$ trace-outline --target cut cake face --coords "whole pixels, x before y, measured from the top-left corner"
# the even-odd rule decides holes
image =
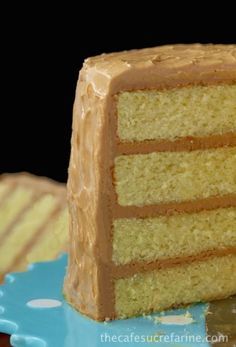
[[[54,259],[61,253],[67,250],[68,242],[68,211],[66,201],[66,186],[44,177],[40,177],[25,173],[17,173],[15,174],[5,174],[0,176],[0,282],[2,281],[5,274],[11,272],[26,270],[26,266],[34,262],[50,260]]]
[[[203,44],[167,46],[103,55],[87,59],[80,73],[74,107],[72,143],[68,187],[70,222],[70,258],[64,289],[67,300],[79,311],[97,320],[123,318],[151,312],[194,302],[223,298],[236,293],[236,70],[236,45],[204,45]]]

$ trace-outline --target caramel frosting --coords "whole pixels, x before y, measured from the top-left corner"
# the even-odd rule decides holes
[[[8,174],[8,173],[0,175],[0,181],[9,186],[9,190],[8,195],[10,191],[14,190],[17,186],[20,186],[31,189],[37,193],[41,193],[45,194],[47,193],[52,194],[58,196],[61,200],[65,200],[65,184],[57,182],[47,177],[36,176],[26,172],[22,172],[18,173],[14,173]],[[2,203],[1,199],[0,203]]]
[[[105,54],[87,59],[84,64],[83,68],[86,74],[86,80],[92,86],[94,91],[97,96],[106,98],[108,93],[113,94],[126,90],[147,89],[155,88],[156,89],[176,87],[180,85],[199,84],[212,84],[236,81],[236,72],[235,68],[236,62],[236,45],[214,45],[210,44],[206,45],[196,44],[190,45],[170,45],[139,50],[124,51],[119,53]]]
[[[111,265],[111,271],[115,279],[134,276],[137,273],[142,273],[148,271],[163,269],[177,266],[189,264],[195,262],[200,262],[205,261],[211,258],[227,256],[232,254],[236,254],[236,247],[231,247],[229,248],[215,249],[202,252],[200,254],[182,257],[178,257],[171,259],[166,259],[154,261],[148,263],[144,262],[136,262],[124,265]]]
[[[131,154],[147,154],[151,152],[162,152],[169,151],[167,152],[188,151],[210,149],[212,149],[227,146],[236,146],[236,133],[231,132],[221,135],[219,134],[215,135],[200,137],[195,137],[191,136],[178,139],[174,141],[164,140],[160,141],[152,140],[148,140],[140,142],[120,142],[118,140],[116,148],[116,155]]]
[[[164,203],[156,205],[147,205],[142,207],[138,206],[121,206],[117,203],[117,199],[114,194],[114,198],[113,218],[149,218],[164,215],[172,215],[176,213],[193,213],[200,212],[204,210],[208,210],[208,211],[220,208],[236,207],[236,194],[229,194],[222,196],[214,196],[206,198],[188,201],[178,202]]]
[[[64,290],[67,300],[76,308],[83,313],[98,320],[103,320],[107,317],[113,319],[116,315],[115,309],[114,284],[116,269],[111,271],[112,257],[112,224],[113,218],[128,216],[146,216],[147,205],[137,211],[136,207],[122,208],[118,205],[112,179],[114,160],[117,153],[147,153],[151,151],[204,149],[209,147],[214,148],[222,146],[235,146],[235,137],[234,133],[205,138],[192,138],[179,139],[174,143],[154,142],[136,143],[132,145],[119,142],[117,137],[116,106],[116,94],[122,91],[149,89],[164,89],[191,85],[236,84],[236,45],[183,45],[167,46],[109,54],[104,54],[86,60],[80,73],[76,93],[73,115],[73,130],[71,144],[71,155],[69,168],[68,195],[70,218],[70,246],[68,271],[65,281]],[[235,206],[236,198],[234,195],[226,197],[214,197],[210,199],[167,206],[152,206],[152,215],[158,215],[160,209],[166,215],[172,210],[180,212],[186,211],[193,212],[203,209],[210,209],[220,207]],[[129,273],[126,268],[117,269],[121,277]],[[149,267],[144,271],[150,271]],[[191,260],[185,259],[186,263]]]

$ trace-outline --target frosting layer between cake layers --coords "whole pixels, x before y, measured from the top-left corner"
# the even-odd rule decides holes
[[[124,317],[196,301],[220,298],[236,293],[236,279],[230,275],[236,266],[235,214],[236,208],[236,124],[235,119],[236,81],[236,46],[191,45],[187,46],[179,45],[106,55],[87,60],[80,74],[74,108],[72,146],[68,185],[71,239],[69,268],[65,284],[65,296],[77,309],[96,319]],[[143,286],[145,294],[139,292]]]

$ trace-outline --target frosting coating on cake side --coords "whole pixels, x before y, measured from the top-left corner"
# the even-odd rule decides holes
[[[117,131],[117,96],[120,92],[127,91],[150,89],[161,90],[197,85],[203,86],[223,84],[232,85],[236,84],[236,46],[212,45],[187,45],[167,46],[127,52],[115,53],[87,59],[80,74],[75,98],[68,186],[68,194],[70,214],[70,231],[71,237],[69,266],[64,289],[68,301],[79,310],[93,318],[103,320],[107,317],[113,320],[117,315],[115,307],[115,278],[119,272],[119,279],[136,270],[134,266],[127,274],[127,268],[117,267],[112,263],[112,226],[114,218],[146,217],[186,212],[193,213],[197,211],[236,206],[236,196],[234,191],[228,196],[214,196],[194,202],[174,202],[152,206],[128,206],[123,207],[118,204],[114,183],[114,163],[117,155],[126,154],[131,150],[133,155],[143,151],[147,153],[154,150],[162,152],[164,147],[168,151],[174,151],[180,146],[181,151],[197,150],[230,146],[235,146],[235,129],[229,134],[222,134],[199,138],[191,137],[181,138],[173,142],[146,142],[143,148],[141,143],[121,144]],[[217,250],[207,254],[213,259],[217,254],[222,257],[236,253],[236,247],[232,247],[221,254]],[[196,257],[195,262],[202,258],[200,253],[200,258]],[[233,256],[232,262],[236,261]]]

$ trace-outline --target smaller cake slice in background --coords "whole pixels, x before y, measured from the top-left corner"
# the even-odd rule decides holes
[[[68,224],[66,198],[66,189],[65,185],[43,177],[39,177],[26,173],[19,173],[15,174],[5,174],[0,177],[0,282],[2,281],[5,274],[11,272],[24,270],[29,263],[40,261],[55,259],[59,254],[67,249],[67,234]]]

